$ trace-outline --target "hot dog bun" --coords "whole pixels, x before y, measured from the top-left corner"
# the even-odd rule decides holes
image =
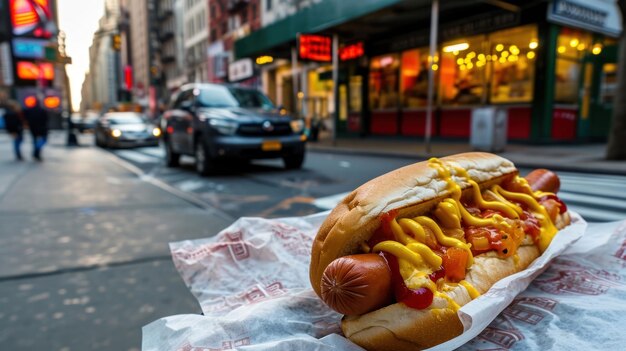
[[[401,168],[369,181],[352,192],[331,212],[321,227],[313,243],[310,276],[312,286],[319,296],[322,276],[327,266],[336,258],[360,253],[362,243],[368,241],[381,223],[381,215],[396,210],[398,218],[415,217],[429,213],[436,204],[451,196],[447,183],[437,171],[426,162],[422,162]],[[460,335],[463,331],[463,326],[451,304],[462,306],[471,301],[470,293],[464,285],[460,285],[435,296],[431,305],[424,309],[411,308],[402,303],[395,303],[362,315],[346,315],[342,322],[342,328],[346,337],[368,350],[418,350],[434,346]],[[496,281],[524,269],[540,255],[540,251],[528,235],[515,256],[504,258],[491,251],[475,256],[473,264],[466,274],[465,281],[483,295]],[[518,171],[510,161],[496,155],[485,153],[466,153],[439,159],[446,164],[464,168],[471,179],[478,183],[482,190],[517,176]],[[460,186],[464,193],[470,191],[470,184],[462,177],[455,175],[454,167],[450,167],[453,180]],[[569,214],[559,214],[555,224],[560,229],[569,223]]]
[[[359,252],[360,244],[371,237],[380,224],[379,215],[394,210],[399,210],[398,217],[412,217],[426,213],[435,205],[450,194],[445,182],[434,168],[430,167],[427,162],[419,162],[393,171],[371,180],[355,190],[334,208],[321,226],[313,243],[310,270],[310,281],[315,292],[321,296],[320,284],[324,270],[334,259]],[[500,182],[505,178],[515,176],[518,172],[513,163],[506,159],[493,154],[476,152],[471,152],[440,158],[444,162],[455,163],[467,170],[470,177],[484,187]],[[460,177],[452,177],[464,190],[471,186]]]

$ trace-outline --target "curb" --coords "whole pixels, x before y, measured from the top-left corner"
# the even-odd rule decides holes
[[[364,149],[349,148],[343,147],[322,146],[307,144],[307,151],[312,152],[364,156],[383,157],[399,159],[407,159],[420,161],[429,159],[431,157],[441,157],[445,155],[436,155],[412,154],[390,151],[379,151]],[[566,165],[555,163],[549,163],[531,162],[517,161],[509,155],[507,158],[511,160],[518,168],[548,168],[555,171],[560,171],[580,173],[587,173],[626,176],[626,171],[617,170],[613,169],[608,166],[601,168],[597,166],[593,168],[587,167],[582,167],[574,165]],[[622,161],[603,161],[606,162],[624,162]]]

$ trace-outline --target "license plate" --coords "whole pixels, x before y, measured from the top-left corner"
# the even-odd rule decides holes
[[[276,151],[281,150],[282,146],[281,142],[277,141],[266,141],[262,143],[262,150],[265,151]]]

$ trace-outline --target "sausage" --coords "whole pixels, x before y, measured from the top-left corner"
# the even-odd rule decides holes
[[[324,271],[321,284],[321,298],[328,306],[345,315],[360,315],[385,306],[392,302],[392,288],[391,271],[384,258],[377,254],[371,253],[345,256],[335,259]]]
[[[388,305],[393,301],[392,276],[391,271],[385,259],[378,254],[370,253],[368,254],[359,254],[346,256],[335,259],[324,271],[321,284],[321,296],[323,301],[334,310],[345,315],[361,315]],[[560,185],[560,181],[557,175],[549,170],[537,169],[529,173],[526,178],[533,191],[558,192]],[[558,213],[558,207],[555,202],[554,206],[548,206],[550,217],[554,219]]]
[[[545,169],[536,169],[531,172],[527,175],[525,177],[534,192],[538,190],[545,192],[550,192],[555,193],[559,191],[560,187],[560,180],[558,176],[553,172]]]

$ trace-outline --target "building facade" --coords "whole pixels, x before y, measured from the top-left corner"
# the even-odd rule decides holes
[[[210,40],[210,45],[208,49],[209,71],[209,81],[214,82],[229,82],[229,65],[234,59],[234,42],[261,28],[261,10],[260,5],[261,1],[257,0],[209,0],[210,14],[210,30],[209,34]],[[247,83],[254,85],[254,80]]]
[[[185,64],[187,68],[187,78],[189,82],[206,82],[208,78],[207,51],[209,40],[209,36],[208,23],[209,19],[208,0],[185,0],[184,5],[183,18],[184,28],[183,26],[185,54],[186,59]]]
[[[89,72],[85,76],[85,80],[83,84],[81,111],[89,110],[93,110],[101,112],[111,109],[117,108],[120,101],[120,96],[119,92],[121,83],[120,79],[121,66],[119,50],[114,44],[115,38],[118,34],[118,27],[120,20],[120,4],[119,0],[106,0],[104,15],[100,18],[98,30],[94,34],[92,44],[89,50]]]
[[[621,18],[615,1],[546,0],[472,3],[463,1],[440,2],[440,22],[436,56],[429,58],[430,0],[363,0],[356,7],[344,1],[326,0],[309,5],[293,14],[271,23],[235,43],[236,57],[257,59],[268,56],[272,59],[261,59],[265,90],[275,101],[306,117],[332,118],[338,135],[375,135],[399,137],[421,137],[425,136],[428,72],[432,68],[435,78],[435,109],[431,135],[443,139],[466,139],[470,137],[472,113],[478,109],[491,107],[506,111],[508,139],[532,142],[569,142],[605,139],[609,129],[612,103],[616,99],[617,43],[615,39],[621,32]],[[295,33],[318,35],[317,44],[304,47],[320,55],[303,59]],[[340,60],[338,77],[334,81],[331,70],[330,43],[333,35],[338,35]]]

